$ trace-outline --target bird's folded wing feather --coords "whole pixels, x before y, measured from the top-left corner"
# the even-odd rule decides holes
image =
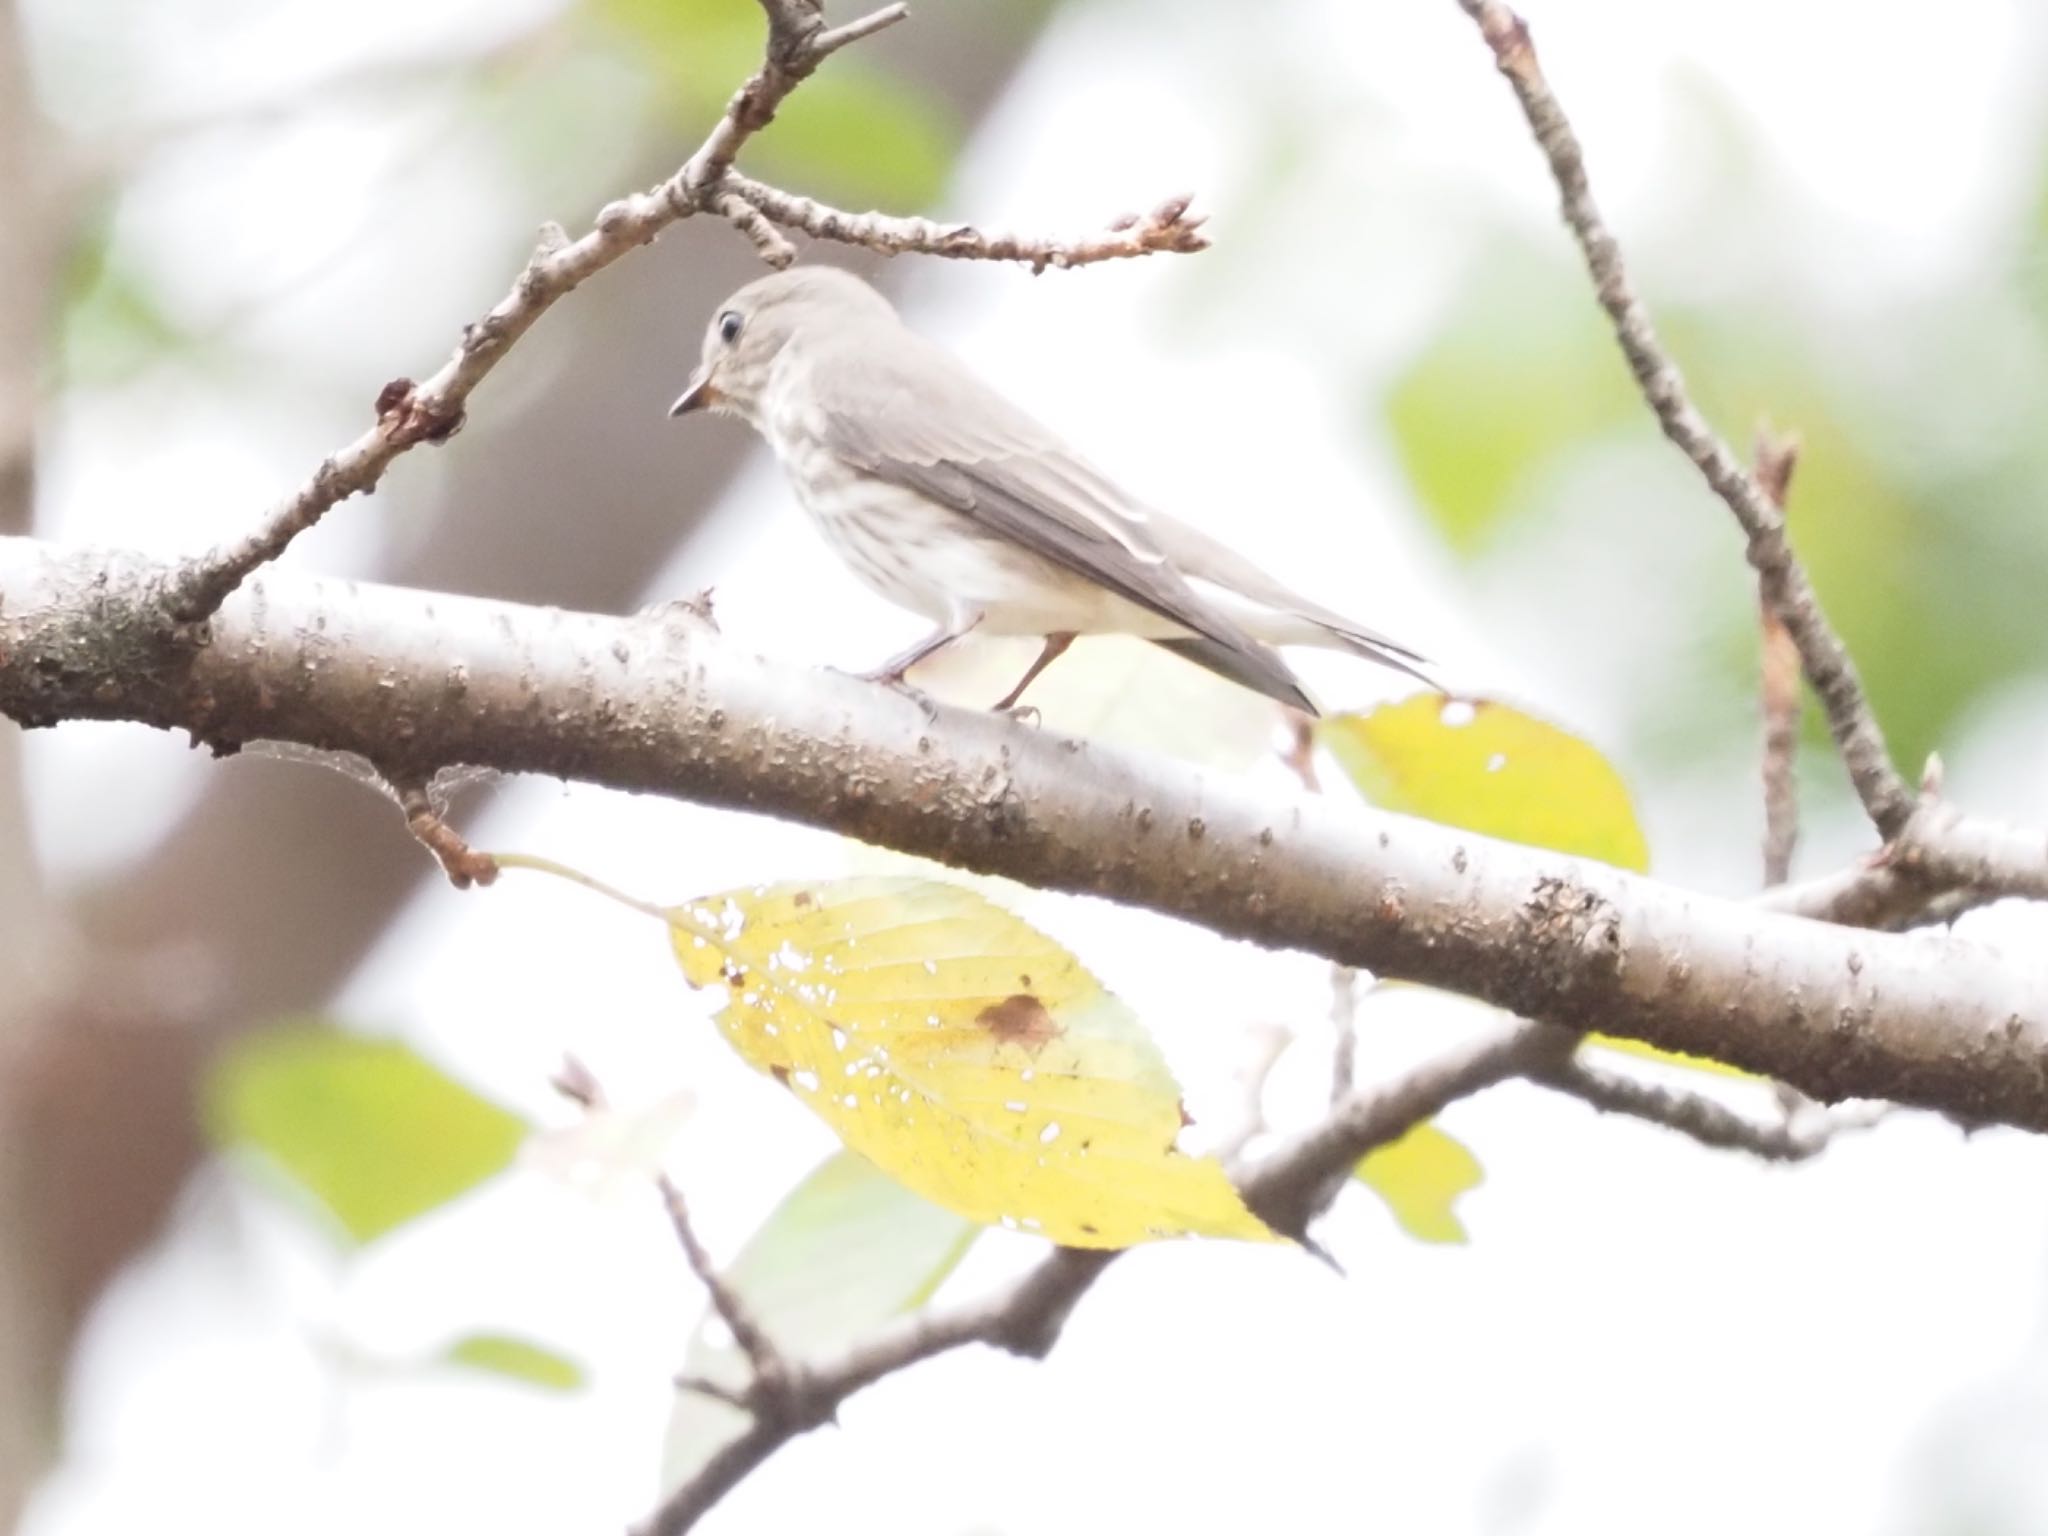
[[[1186,629],[1201,642],[1201,664],[1298,708],[1312,709],[1280,657],[1197,594],[1148,534],[1146,514],[1056,437],[943,351],[902,330],[885,346],[835,345],[806,359],[826,445],[841,461],[880,480],[916,491],[999,535]]]

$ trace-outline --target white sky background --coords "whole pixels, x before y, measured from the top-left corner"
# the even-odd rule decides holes
[[[1149,1249],[1115,1265],[1045,1366],[965,1354],[868,1393],[729,1498],[705,1530],[992,1531],[1359,1529],[1540,1533],[1919,1530],[1917,1456],[1944,1409],[1994,1385],[2014,1401],[1969,1441],[1984,1462],[2048,1430],[2041,1390],[2007,1386],[2048,1368],[2048,1146],[1905,1118],[1800,1170],[1769,1170],[1516,1090],[1456,1107],[1446,1119],[1488,1165],[1464,1250],[1406,1242],[1367,1196],[1350,1196],[1326,1234],[1349,1280],[1291,1254],[1211,1245]],[[1451,293],[1477,232],[1506,210],[1553,239],[1551,186],[1480,43],[1450,0],[1298,0],[1259,6],[1128,0],[1063,14],[967,158],[950,209],[993,224],[1066,231],[1186,188],[1214,212],[1218,252],[1043,278],[926,263],[905,275],[906,309],[1145,495],[1221,532],[1249,527],[1274,571],[1600,740],[1625,679],[1569,675],[1554,638],[1502,633],[1412,516],[1392,457],[1357,443],[1353,366],[1365,354],[1390,375]],[[91,1326],[75,1372],[67,1459],[28,1521],[35,1536],[127,1528],[612,1530],[650,1505],[669,1376],[698,1305],[651,1200],[594,1203],[528,1173],[335,1276],[227,1180],[203,1180],[163,1243],[116,1286]],[[2024,4],[1963,0],[1941,8],[1815,0],[1529,0],[1547,68],[1582,131],[1608,212],[1680,281],[1711,291],[1747,252],[1659,251],[1654,234],[1674,194],[1667,98],[1678,73],[1710,79],[1748,114],[1804,209],[1788,278],[1849,318],[1948,282],[2023,196],[2011,155],[2037,139],[2024,69],[2042,56]],[[698,1106],[672,1158],[715,1247],[728,1252],[829,1145],[824,1130],[725,1051],[652,930],[565,886],[512,877],[486,896],[427,893],[347,992],[348,1018],[398,1029],[498,1097],[559,1121],[544,1081],[568,1048],[628,1102],[693,1090]],[[52,531],[181,550],[228,530],[331,446],[281,405],[275,434],[135,393],[83,406],[53,436]],[[1303,1027],[1268,1101],[1276,1119],[1310,1115],[1320,1094],[1325,969],[1096,904],[1012,894],[1138,1007],[1174,1056],[1205,1126],[1229,1117],[1230,1042],[1251,1022]],[[778,656],[864,666],[917,631],[829,561],[765,461],[740,479],[714,527],[649,588],[650,600],[716,583],[726,632]],[[480,846],[541,850],[662,900],[849,863],[827,836],[672,804],[538,784],[518,786],[471,833]],[[184,750],[116,730],[31,737],[41,829],[60,868],[116,861],[167,821]],[[337,1390],[314,1339],[395,1357],[483,1325],[549,1339],[595,1368],[592,1391],[561,1401],[495,1386],[385,1378]],[[445,0],[335,5],[273,5],[228,68],[261,82],[289,59],[339,60],[388,36],[453,37],[504,7]],[[302,137],[291,182],[305,198],[264,230],[286,275],[383,192],[348,169],[391,152],[393,129],[368,121]],[[1735,887],[1755,857],[1716,832],[1753,782],[1742,743],[1715,787],[1639,785],[1663,872]],[[1251,210],[1261,167],[1242,122],[1242,82],[1292,97],[1323,149],[1277,202]],[[1096,665],[1055,668],[1043,699],[1051,723],[1096,728],[1104,682],[1145,661],[1111,645]],[[2021,1448],[2005,1458],[2013,1530],[2048,1520],[2048,1477]],[[130,214],[171,244],[232,232],[163,192]],[[1977,779],[1997,810],[2039,816],[2039,752],[2014,765]],[[1327,699],[1369,703],[1386,680],[1344,661],[1302,660]],[[1032,1257],[1034,1243],[992,1234],[956,1283],[961,1296]],[[506,276],[479,252],[473,271],[443,271],[468,311],[495,298]],[[240,5],[208,0],[164,37],[172,56]],[[1259,719],[1225,689],[1191,685],[1199,718]],[[378,380],[417,361],[343,353],[327,363]],[[365,558],[377,526],[364,516],[353,558],[345,534],[320,548],[325,568]],[[1726,516],[1704,498],[1653,511],[1672,528]],[[740,428],[696,421],[674,429],[679,476],[699,435]],[[1388,1022],[1394,1052],[1443,1038]],[[2041,742],[2038,700],[2002,712]],[[1951,756],[1961,775],[1991,754],[1967,740]],[[1861,833],[1845,822],[1815,836],[1846,851]],[[60,5],[29,7],[61,36]],[[514,223],[565,211],[499,208]]]

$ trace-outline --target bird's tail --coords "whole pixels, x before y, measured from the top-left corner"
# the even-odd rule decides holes
[[[1321,711],[1279,655],[1267,645],[1248,640],[1235,645],[1204,636],[1154,638],[1151,642],[1223,677],[1316,719]]]
[[[1204,595],[1249,635],[1268,646],[1302,645],[1343,651],[1409,675],[1440,694],[1449,691],[1425,670],[1429,659],[1405,645],[1290,591],[1193,530],[1177,527],[1172,531],[1185,550],[1203,558],[1206,567],[1195,579]]]
[[[1335,617],[1319,613],[1308,617],[1318,634],[1312,642],[1361,657],[1410,676],[1439,694],[1447,692],[1443,684],[1425,669],[1431,664],[1425,656],[1376,632]]]

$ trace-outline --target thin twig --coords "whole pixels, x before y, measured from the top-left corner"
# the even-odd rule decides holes
[[[677,1386],[717,1397],[747,1411],[763,1422],[787,1419],[801,1392],[793,1392],[794,1379],[788,1364],[746,1302],[724,1278],[696,1232],[680,1187],[664,1172],[657,1171],[654,1179],[667,1216],[690,1269],[705,1289],[712,1306],[749,1362],[751,1376],[746,1387],[737,1390],[696,1378],[680,1378]],[[569,1054],[551,1082],[556,1091],[592,1114],[604,1111],[609,1101],[598,1079],[581,1060]]]
[[[756,1406],[755,1396],[750,1387],[736,1388],[706,1376],[683,1373],[675,1377],[674,1386],[679,1390],[715,1400],[744,1413],[753,1414]]]
[[[961,1308],[922,1311],[888,1325],[837,1355],[790,1369],[789,1397],[802,1411],[774,1422],[760,1418],[673,1493],[636,1531],[636,1536],[680,1536],[787,1442],[811,1427],[830,1421],[845,1398],[911,1365],[967,1345],[982,1344],[1033,1359],[1050,1353],[1076,1303],[1118,1255],[1115,1251],[1056,1250],[1009,1287]],[[1263,1158],[1237,1178],[1246,1202],[1283,1230],[1300,1231],[1343,1184],[1341,1176],[1369,1151],[1394,1139],[1451,1103],[1516,1076],[1551,1052],[1557,1031],[1519,1023],[1446,1053],[1390,1085],[1353,1093],[1320,1126]]]
[[[677,173],[653,189],[613,202],[600,212],[591,231],[570,243],[551,225],[507,295],[478,321],[466,327],[451,358],[424,382],[395,378],[379,393],[375,425],[352,443],[325,458],[305,485],[271,509],[249,532],[182,566],[163,592],[163,610],[180,625],[195,626],[210,617],[235,588],[343,500],[373,490],[393,460],[420,443],[445,441],[461,428],[470,394],[551,305],[584,281],[681,220],[714,205],[724,173],[742,144],[769,121],[785,97],[832,52],[901,18],[907,8],[895,4],[839,29],[826,32],[817,0],[763,0],[771,28],[763,65],[734,98],[704,144]]]
[[[1248,1206],[1276,1231],[1301,1235],[1342,1185],[1342,1179],[1368,1151],[1395,1138],[1452,1103],[1524,1073],[1570,1049],[1577,1036],[1549,1025],[1519,1020],[1444,1053],[1387,1085],[1353,1091],[1316,1127],[1298,1135],[1236,1178]]]
[[[1239,1090],[1241,1107],[1238,1122],[1229,1135],[1215,1146],[1212,1155],[1227,1165],[1235,1161],[1255,1141],[1270,1129],[1264,1109],[1265,1091],[1275,1068],[1294,1039],[1294,1031],[1282,1023],[1268,1021],[1254,1024],[1245,1031],[1241,1045],[1243,1056],[1232,1073]]]
[[[492,885],[499,874],[497,863],[487,854],[476,852],[445,820],[434,805],[426,781],[417,779],[393,785],[410,832],[434,857],[456,889]]]
[[[794,264],[798,254],[796,247],[757,209],[730,190],[718,193],[715,202],[716,210],[753,243],[765,264],[780,270]]]
[[[1356,1081],[1358,974],[1356,968],[1333,961],[1330,970],[1331,1002],[1330,1014],[1334,1038],[1331,1069],[1331,1103],[1339,1103],[1353,1091]]]
[[[726,1326],[751,1367],[753,1382],[747,1398],[758,1416],[763,1396],[773,1397],[781,1392],[790,1375],[781,1354],[746,1302],[724,1278],[697,1235],[680,1188],[664,1171],[656,1174],[656,1184],[675,1235],[693,1274],[704,1286],[714,1311]]]
[[[1358,970],[1341,962],[1332,962],[1330,969],[1331,1004],[1330,1019],[1333,1035],[1330,1098],[1331,1105],[1341,1103],[1354,1089],[1356,1081]],[[1315,765],[1316,734],[1314,722],[1303,715],[1293,718],[1288,744],[1280,753],[1281,762],[1293,772],[1308,794],[1323,793]]]
[[[1577,241],[1636,382],[1666,436],[1684,453],[1738,520],[1747,538],[1747,553],[1764,595],[1790,632],[1856,791],[1879,832],[1888,842],[1898,837],[1914,811],[1917,799],[1892,762],[1848,651],[1823,613],[1804,569],[1789,547],[1780,510],[1693,405],[1678,368],[1656,335],[1648,310],[1636,295],[1617,242],[1594,202],[1580,143],[1541,70],[1527,25],[1501,0],[1457,0],[1476,23],[1515,93],[1561,192],[1563,216]]]
[[[1854,928],[1893,930],[1913,926],[1931,902],[1945,893],[1938,887],[1894,866],[1875,854],[1846,869],[1799,882],[1767,889],[1754,903],[1761,908]],[[1984,892],[1981,901],[1997,900],[1996,894]]]
[[[602,1111],[607,1103],[602,1087],[588,1067],[575,1055],[566,1055],[549,1084],[556,1092],[590,1113]]]
[[[1800,1105],[1807,1113],[1788,1114],[1780,1123],[1757,1122],[1704,1095],[1607,1072],[1575,1059],[1538,1066],[1525,1074],[1530,1082],[1583,1101],[1601,1112],[1621,1115],[1666,1127],[1709,1147],[1746,1152],[1768,1161],[1797,1162],[1813,1158],[1844,1132],[1869,1129],[1890,1110],[1883,1105],[1861,1112],[1827,1112]]]
[[[735,224],[771,266],[787,266],[797,254],[777,225],[889,252],[919,250],[960,257],[1021,261],[1040,269],[1167,251],[1196,251],[1207,245],[1183,198],[1171,200],[1144,218],[1132,218],[1103,235],[1072,242],[984,236],[971,227],[875,214],[850,215],[752,181],[731,168],[746,141],[770,123],[784,99],[830,55],[905,18],[908,6],[893,3],[839,28],[824,29],[820,0],[761,0],[770,28],[762,66],[736,93],[703,144],[673,176],[650,190],[615,201],[601,210],[591,231],[572,243],[552,224],[506,297],[464,332],[450,360],[423,382],[396,377],[377,396],[375,426],[323,460],[309,481],[263,516],[251,531],[180,567],[162,590],[162,611],[189,634],[215,612],[231,592],[343,500],[373,491],[393,461],[421,442],[443,443],[462,428],[469,396],[545,311],[582,282],[681,220],[709,209]]]
[[[1788,878],[1798,835],[1799,812],[1796,776],[1800,697],[1799,650],[1779,613],[1759,588],[1759,606],[1761,629],[1761,695],[1763,719],[1762,785],[1765,814],[1764,885],[1768,888],[1782,885]],[[1799,452],[1799,439],[1759,429],[1755,451],[1755,478],[1782,515]]]
[[[986,232],[973,224],[937,222],[920,217],[846,211],[766,185],[732,171],[723,185],[778,226],[824,239],[891,254],[918,252],[959,259],[1024,262],[1035,270],[1064,269],[1163,252],[1193,253],[1208,248],[1209,240],[1202,230],[1203,216],[1190,214],[1190,198],[1172,197],[1144,216],[1126,215],[1096,234],[1064,239]]]
[[[814,39],[813,48],[816,57],[822,58],[908,17],[910,10],[908,4],[898,0],[854,21],[822,32]]]
[[[1890,847],[1877,856],[1888,866],[1929,885],[1940,896],[1971,892],[2048,901],[2048,829],[2010,825],[1967,814],[1947,801],[1927,796]]]

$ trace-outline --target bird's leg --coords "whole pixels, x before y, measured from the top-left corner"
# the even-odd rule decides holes
[[[996,712],[1007,712],[1013,709],[1030,684],[1071,646],[1077,635],[1071,632],[1060,632],[1047,635],[1040,653],[1017,683],[992,709]]]
[[[877,682],[907,694],[917,702],[929,721],[937,718],[937,707],[923,692],[906,682],[906,675],[912,667],[973,630],[981,621],[981,612],[957,613],[921,640],[862,677],[866,681]]]
[[[928,635],[874,670],[863,675],[864,680],[895,686],[903,686],[907,673],[912,667],[968,633],[980,622],[981,615],[974,614],[963,622],[958,619],[937,628]]]

